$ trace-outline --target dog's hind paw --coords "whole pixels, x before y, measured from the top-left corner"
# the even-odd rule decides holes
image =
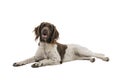
[[[90,62],[94,63],[92,62],[95,62],[95,58],[91,58],[90,61]]]
[[[110,60],[109,57],[105,57],[104,60],[104,61],[108,62]]]

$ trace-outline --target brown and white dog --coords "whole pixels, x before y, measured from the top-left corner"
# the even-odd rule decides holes
[[[53,24],[46,22],[42,22],[41,24],[34,29],[35,35],[36,35],[35,40],[40,39],[39,46],[36,52],[35,56],[32,57],[23,61],[17,62],[12,65],[16,67],[19,66],[21,66],[26,64],[36,62],[31,66],[34,68],[43,66],[50,65],[62,64],[62,62],[66,62],[76,60],[90,60],[90,62],[94,62],[95,60],[95,58],[94,57],[102,59],[104,61],[109,61],[109,58],[104,56],[105,55],[101,54],[95,53],[91,51],[84,47],[77,45],[71,44],[67,45],[65,44],[61,44],[56,41],[58,39],[59,35],[59,34],[56,28]]]

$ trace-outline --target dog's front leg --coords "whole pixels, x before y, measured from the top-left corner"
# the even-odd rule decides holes
[[[13,66],[18,67],[16,66],[20,66],[30,63],[35,62],[36,58],[35,60],[35,57],[31,57],[31,58],[18,62],[14,63]]]
[[[35,68],[48,65],[53,65],[60,64],[60,61],[49,59],[46,59],[42,60],[33,64],[31,67]]]

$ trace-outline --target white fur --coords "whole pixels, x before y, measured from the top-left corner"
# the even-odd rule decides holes
[[[23,61],[15,63],[14,66],[18,66],[17,65],[19,66],[30,63],[34,62],[38,60],[40,61],[35,63],[31,66],[34,67],[38,67],[42,66],[51,65],[60,64],[61,59],[59,54],[57,50],[57,44],[50,44],[41,42],[40,45],[37,50],[35,56],[32,57]],[[92,63],[93,59],[92,57],[96,57],[101,59],[105,61],[108,61],[109,60],[107,56],[106,58],[103,54],[97,54],[91,51],[84,47],[78,45],[70,44],[72,45],[67,45],[66,53],[65,53],[64,57],[63,62],[73,61],[74,60],[90,60]]]
[[[40,63],[44,65],[58,64],[59,64],[60,60],[60,58],[59,54],[57,50],[57,45],[55,45],[44,43],[40,43],[40,46],[39,46],[37,51],[35,55],[35,59],[41,60],[42,61],[35,63],[37,64],[38,63],[39,64]]]
[[[93,52],[86,48],[79,45],[75,45],[75,44],[67,45],[68,48],[67,48],[66,53],[65,53],[64,62],[67,62],[67,61],[72,61],[72,60],[79,60],[79,59],[83,59],[84,60],[84,59],[91,59],[91,57],[97,57],[97,58],[100,58],[104,60],[104,58],[106,58],[103,54],[97,54]],[[76,53],[78,54],[77,56]],[[80,55],[78,56],[78,55]]]

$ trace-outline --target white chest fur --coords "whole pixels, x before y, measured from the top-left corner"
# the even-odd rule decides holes
[[[50,44],[41,42],[39,47],[38,48],[38,49],[35,56],[37,59],[49,59],[56,60],[56,59],[60,61],[60,56],[57,50],[57,45],[55,44]]]

